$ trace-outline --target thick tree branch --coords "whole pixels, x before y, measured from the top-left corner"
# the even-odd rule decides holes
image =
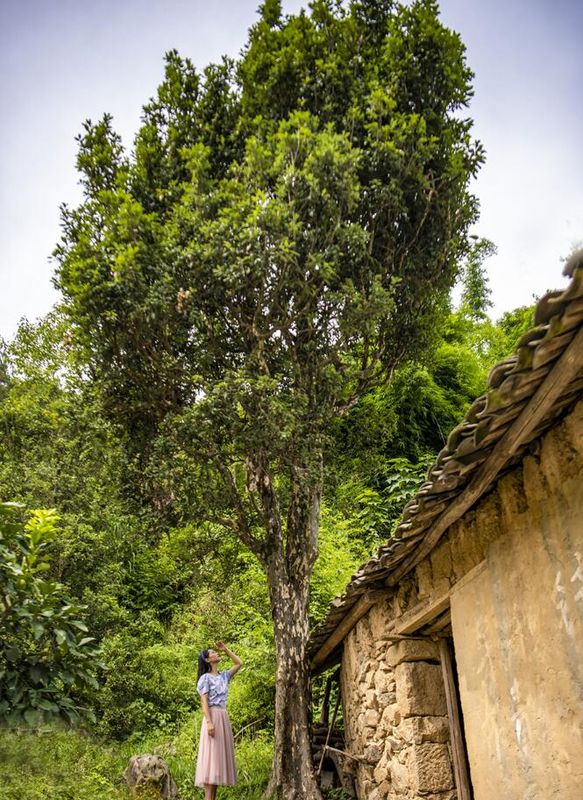
[[[236,516],[236,520],[229,520],[226,526],[235,530],[243,543],[263,562],[265,544],[263,540],[259,539],[253,535],[249,525],[248,515],[243,502],[241,498],[234,478],[230,469],[223,462],[215,461],[216,465],[223,478],[224,483],[235,510]],[[230,518],[222,517],[225,522]]]

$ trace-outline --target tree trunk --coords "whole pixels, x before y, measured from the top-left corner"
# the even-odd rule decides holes
[[[279,582],[271,591],[277,670],[276,676],[274,753],[271,779],[263,798],[281,798],[285,800],[320,800],[321,796],[314,776],[311,749],[309,695],[309,669],[306,654],[308,635],[308,589],[295,581]]]
[[[294,470],[294,486],[287,517],[286,536],[270,552],[266,563],[274,630],[277,672],[276,677],[274,751],[272,773],[264,798],[277,798],[283,800],[321,800],[312,762],[309,698],[309,666],[306,652],[309,633],[309,583],[317,552],[321,490],[321,458],[320,471],[315,483],[306,479],[306,473],[301,469]]]

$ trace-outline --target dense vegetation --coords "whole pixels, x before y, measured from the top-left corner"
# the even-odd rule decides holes
[[[241,656],[246,667],[233,683],[230,706],[243,778],[233,797],[257,797],[266,781],[275,736],[274,786],[289,778],[288,795],[295,798],[306,776],[296,754],[286,762],[281,744],[291,725],[302,727],[308,611],[314,624],[363,559],[390,535],[403,506],[464,409],[484,388],[488,367],[511,351],[519,334],[530,322],[529,309],[520,309],[494,324],[487,317],[489,298],[483,263],[494,245],[467,235],[478,209],[467,187],[482,160],[481,146],[470,138],[471,120],[459,116],[472,92],[460,38],[439,24],[435,2],[422,0],[405,9],[390,2],[312,2],[311,13],[283,19],[279,1],[267,1],[240,60],[210,66],[200,76],[187,59],[168,53],[165,80],[145,109],[133,152],[126,156],[109,116],[84,126],[77,158],[85,195],[78,209],[63,208],[63,238],[56,251],[63,304],[35,325],[24,322],[0,354],[0,499],[19,504],[5,507],[0,541],[3,647],[0,657],[0,715],[14,727],[26,722],[40,732],[34,742],[20,729],[2,737],[3,785],[7,797],[123,797],[118,775],[129,753],[155,747],[168,756],[185,798],[193,797],[192,764],[199,720],[195,675],[197,652],[221,637]],[[449,291],[462,275],[461,305],[453,311]],[[275,682],[276,662],[295,680]],[[75,762],[81,778],[68,784],[67,767]],[[62,727],[64,719],[76,721],[83,736]]]
[[[66,323],[58,311],[35,324],[22,323],[15,338],[2,349],[0,396],[0,494],[28,508],[55,508],[59,510],[58,535],[46,537],[47,579],[64,584],[89,632],[101,644],[99,688],[80,687],[70,694],[78,707],[91,709],[96,717],[82,726],[90,738],[56,727],[50,709],[32,737],[22,731],[2,734],[0,748],[1,798],[72,798],[125,797],[119,778],[130,754],[155,749],[168,758],[184,798],[196,797],[192,787],[193,761],[200,720],[199,705],[194,691],[196,652],[220,633],[242,656],[246,666],[233,684],[230,705],[243,781],[235,796],[258,798],[269,774],[273,695],[273,642],[266,590],[258,564],[239,542],[208,525],[161,528],[154,512],[146,512],[122,483],[124,453],[115,430],[105,417],[68,340]],[[494,324],[464,304],[445,321],[432,351],[399,369],[387,388],[369,393],[336,428],[328,463],[320,551],[312,579],[311,610],[314,622],[324,614],[327,604],[376,545],[388,537],[402,507],[421,478],[424,469],[473,398],[483,390],[489,366],[512,351],[518,336],[531,322],[531,309],[519,309]],[[2,571],[11,557],[2,552]]]

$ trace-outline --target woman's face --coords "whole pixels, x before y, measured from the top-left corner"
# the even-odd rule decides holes
[[[220,660],[220,657],[218,652],[212,649],[208,650],[207,662],[211,664],[216,663]]]

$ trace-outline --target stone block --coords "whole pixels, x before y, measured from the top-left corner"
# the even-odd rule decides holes
[[[399,727],[399,735],[409,744],[421,744],[429,742],[434,743],[447,743],[450,739],[448,718],[444,716],[424,716],[422,717],[410,717],[403,720]]]
[[[381,600],[372,607],[367,616],[368,616],[372,640],[374,643],[382,637],[386,630],[387,626],[391,619],[391,607],[387,600]]]
[[[359,783],[359,789],[360,787],[359,796],[364,800],[368,800],[373,790],[376,788],[372,779],[368,778],[369,779],[362,779]]]
[[[390,774],[392,790],[397,794],[408,794],[410,786],[410,779],[409,770],[406,764],[402,764],[398,760],[394,759],[390,765]]]
[[[439,651],[438,644],[432,641],[423,639],[404,639],[396,642],[387,652],[386,661],[389,666],[394,668],[403,662],[426,661],[432,661],[439,662]]]
[[[369,709],[365,711],[364,717],[364,721],[366,725],[371,727],[374,729],[377,727],[380,719],[380,715],[378,711],[373,709]]]
[[[452,573],[452,557],[447,537],[443,537],[439,544],[430,554],[434,583],[440,579],[449,579]]]
[[[580,401],[575,407],[573,411],[565,419],[562,424],[569,441],[570,447],[576,450],[583,456],[583,436],[580,435],[583,428],[583,401]]]
[[[394,599],[393,604],[394,612],[393,616],[398,616],[405,612],[409,607],[417,602],[417,591],[415,583],[413,580],[405,580],[400,583]]]
[[[380,784],[378,788],[379,795],[382,800],[388,800],[391,787],[390,779],[387,779]]]
[[[376,727],[367,726],[362,729],[362,734],[361,739],[365,746],[372,742],[376,741],[376,734],[377,730]]]
[[[395,703],[388,706],[383,710],[379,727],[387,731],[391,729],[394,725],[398,725],[401,721],[401,712],[397,703]]]
[[[374,677],[374,666],[372,666],[370,662],[367,658],[366,660],[362,662],[358,671],[356,682],[363,685],[367,688],[369,688],[373,685]]]
[[[412,798],[412,800],[458,800],[457,792],[455,789],[450,791],[442,792],[425,794]]]
[[[387,692],[394,688],[394,678],[392,670],[391,671],[387,671],[380,669],[376,671],[374,678],[374,687],[380,692]]]
[[[470,512],[460,521],[455,523],[451,527],[449,535],[450,546],[454,565],[455,578],[458,580],[470,571],[473,567],[477,565],[481,559],[477,555],[479,548],[475,545],[474,540],[477,536],[475,524],[475,513]]]
[[[445,716],[447,712],[445,694],[441,666],[420,661],[418,662],[404,662],[399,664],[396,671],[397,704],[404,718],[414,716]]]
[[[141,793],[148,793],[150,797],[154,797],[166,800],[177,800],[178,796],[177,787],[166,763],[159,755],[136,755],[131,757],[123,775],[132,796],[136,796]]]
[[[430,559],[427,557],[416,566],[416,574],[418,589],[418,595],[420,600],[430,595],[433,589],[433,581],[432,568]]]
[[[454,788],[451,764],[448,747],[444,744],[427,743],[413,746],[410,751],[408,761],[412,787],[417,791],[424,793],[449,791]]]
[[[374,689],[368,689],[365,694],[365,703],[367,708],[377,710],[379,705],[378,700],[378,692]]]
[[[368,745],[365,749],[363,753],[363,757],[367,763],[372,764],[377,764],[380,760],[383,753],[383,749],[380,744],[374,743]]]
[[[383,693],[379,692],[377,696],[377,700],[379,709],[383,709],[387,706],[396,703],[396,692],[394,691]]]
[[[395,736],[388,736],[385,741],[385,753],[386,759],[390,759],[395,755],[401,753],[405,746],[404,740],[398,738]]]

